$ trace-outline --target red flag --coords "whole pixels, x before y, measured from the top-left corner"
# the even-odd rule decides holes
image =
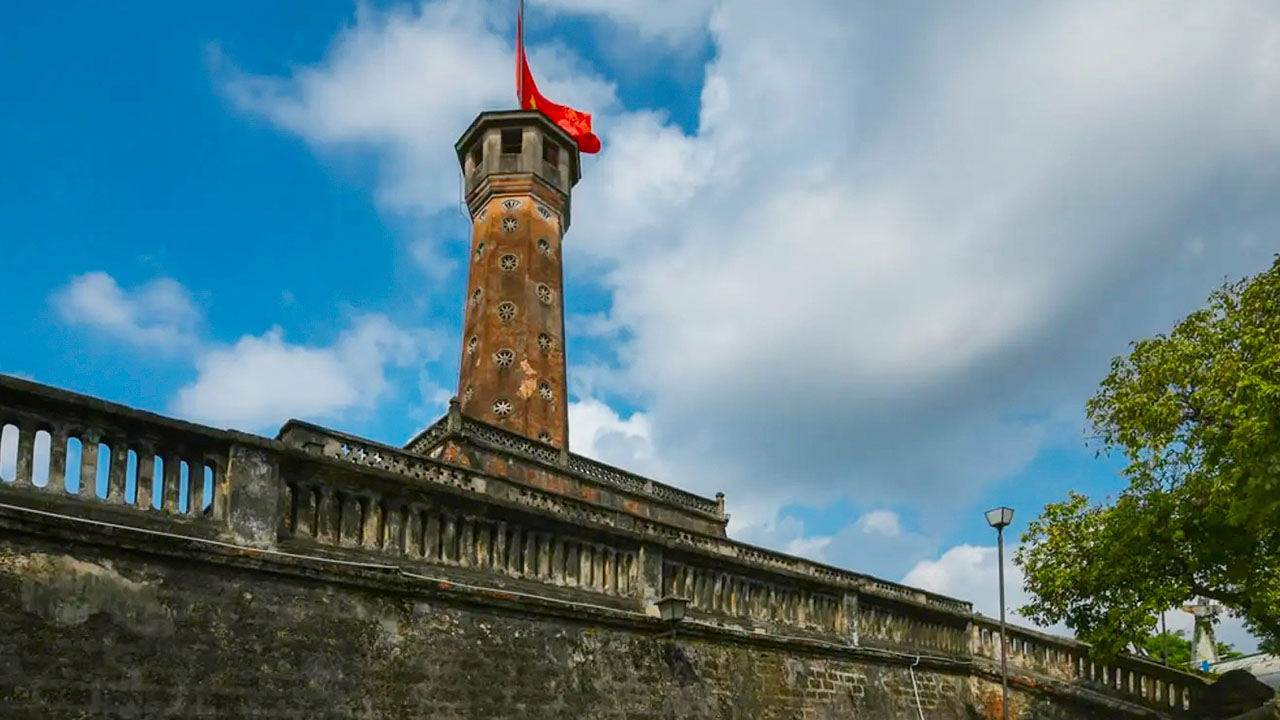
[[[517,28],[516,74],[518,99],[522,110],[538,110],[563,130],[575,140],[581,152],[588,153],[597,153],[601,147],[600,139],[591,131],[591,115],[550,101],[538,91],[528,64],[523,43],[523,0],[520,0]]]

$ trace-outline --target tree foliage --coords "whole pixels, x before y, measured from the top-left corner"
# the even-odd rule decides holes
[[[1192,640],[1188,638],[1186,630],[1177,630],[1149,635],[1140,643],[1141,647],[1153,660],[1165,662],[1174,667],[1186,668],[1191,666],[1192,648]],[[1223,642],[1217,642],[1216,646],[1220,660],[1236,657],[1240,657],[1241,653],[1235,650],[1230,644]]]
[[[1032,600],[1021,612],[1039,623],[1064,622],[1105,657],[1149,636],[1159,612],[1203,596],[1217,601],[1242,618],[1266,650],[1280,648],[1280,255],[1270,269],[1250,279],[1225,285],[1210,296],[1207,307],[1186,317],[1171,332],[1132,343],[1130,355],[1113,359],[1110,372],[1086,408],[1102,452],[1122,452],[1128,486],[1113,502],[1102,504],[1074,492],[1064,501],[1048,505],[1041,516],[1029,525],[1015,559],[1023,567]]]

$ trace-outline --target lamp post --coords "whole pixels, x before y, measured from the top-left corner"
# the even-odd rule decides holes
[[[985,516],[989,525],[997,530],[998,550],[998,563],[1001,641],[1000,649],[1001,653],[1002,706],[1003,720],[1009,720],[1008,700],[1007,661],[1007,649],[1004,584],[1003,553],[1003,529],[1012,522],[1014,512],[1012,508],[1006,507],[997,507],[986,512]]]

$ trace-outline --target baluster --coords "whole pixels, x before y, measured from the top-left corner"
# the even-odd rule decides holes
[[[382,504],[379,498],[370,496],[361,499],[361,505],[363,512],[362,525],[360,535],[360,546],[376,549],[382,549],[383,527],[384,521],[382,511]]]
[[[139,509],[149,510],[154,507],[155,483],[154,473],[155,467],[155,456],[153,446],[145,442],[141,442],[136,446],[137,478],[137,488],[135,504]]]
[[[580,570],[579,574],[581,587],[589,589],[592,585],[594,578],[592,571],[594,564],[592,557],[594,553],[594,548],[588,544],[581,545],[580,562]],[[676,594],[676,589],[673,584],[670,590],[670,594]]]
[[[565,568],[566,556],[565,542],[560,536],[552,536],[551,565],[550,579],[557,584],[564,584],[567,572]]]
[[[331,488],[322,485],[313,488],[315,509],[313,531],[320,542],[331,545],[338,545],[341,529],[340,523],[341,515],[341,500]]]
[[[618,578],[613,574],[616,569],[614,565],[617,561],[616,553],[611,550],[604,550],[604,582],[600,584],[600,589],[608,593],[618,593]]]
[[[522,559],[522,571],[525,576],[533,578],[538,576],[538,554],[539,550],[538,545],[538,534],[532,531],[528,531],[524,539],[524,556]]]
[[[14,424],[18,432],[17,455],[15,465],[15,487],[34,487],[34,440],[37,426],[32,421],[20,421]]]
[[[447,562],[458,562],[457,518],[453,515],[449,513],[444,513],[442,520],[443,529],[442,536],[442,546],[440,552],[440,560]]]
[[[51,433],[50,448],[49,479],[45,488],[46,492],[65,493],[67,489],[66,482],[66,462],[68,435],[65,426],[57,425]]]
[[[110,451],[110,462],[107,479],[107,501],[113,504],[123,505],[127,503],[126,490],[128,463],[128,448],[125,440],[119,437],[109,438],[108,444]]]
[[[203,514],[204,489],[205,482],[202,456],[197,453],[187,453],[185,461],[188,469],[187,494],[187,503],[186,516],[199,516]]]
[[[442,552],[440,547],[441,539],[440,512],[433,508],[426,511],[424,537],[424,559],[431,561],[438,561],[443,559]]]
[[[178,513],[181,481],[181,462],[177,453],[171,450],[164,450],[161,455],[163,463],[163,475],[157,479],[160,485],[160,508],[164,513]]]
[[[548,533],[542,533],[539,535],[538,572],[540,577],[548,580],[551,576],[552,565],[553,541],[553,536]]]
[[[522,532],[518,526],[511,526],[507,565],[510,573],[517,576],[522,575],[522,560],[523,556],[522,543]]]
[[[463,516],[459,521],[459,543],[458,562],[463,567],[469,567],[474,565],[474,518]]]
[[[383,548],[395,554],[405,554],[407,549],[405,539],[405,512],[403,506],[387,504],[384,508],[384,518],[385,536],[383,542]]]
[[[422,520],[423,508],[416,504],[409,504],[406,509],[405,526],[405,550],[410,557],[421,558],[424,554],[424,541],[423,536],[424,528]]]
[[[493,544],[493,560],[492,567],[499,572],[507,572],[508,567],[507,552],[507,542],[508,528],[506,522],[498,522],[494,531]]]
[[[339,506],[341,514],[339,520],[339,543],[348,546],[354,546],[359,545],[363,521],[363,515],[360,498],[349,494],[341,494]]]
[[[290,482],[289,486],[292,492],[292,497],[290,505],[290,516],[287,530],[292,536],[309,538],[314,537],[314,516],[315,508],[314,489],[306,483],[298,482]]]
[[[565,584],[572,586],[580,586],[580,576],[581,562],[579,557],[580,545],[576,540],[565,541],[564,578]]]
[[[78,495],[83,498],[92,498],[96,496],[98,454],[100,434],[97,430],[91,428],[80,435],[81,445],[81,451]]]

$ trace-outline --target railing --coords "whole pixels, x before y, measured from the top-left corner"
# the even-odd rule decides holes
[[[224,477],[228,462],[228,441],[215,431],[100,402],[85,406],[75,400],[77,396],[0,376],[0,491],[41,494],[50,497],[71,497],[118,507],[184,518],[216,518],[225,508]]]
[[[1190,709],[1205,683],[1200,678],[1132,655],[1121,655],[1110,664],[1101,664],[1089,659],[1089,645],[1074,640],[1049,636],[1024,628],[1008,626],[1005,633],[1008,639],[1007,660],[1011,670],[1030,673],[1092,688],[1162,711],[1185,711]],[[972,647],[974,655],[998,663],[1000,659],[1000,627],[998,621],[975,614],[972,624]]]
[[[375,484],[329,478],[286,478],[287,495],[281,527],[282,537],[338,548],[345,548],[423,564],[466,568],[623,597],[635,596],[637,571],[636,548],[587,540],[582,536],[553,525],[477,514],[455,503],[444,502],[415,487],[385,483]]]
[[[567,460],[567,470],[579,476],[635,494],[650,496],[719,519],[723,519],[721,505],[718,500],[703,497],[614,467],[579,455],[569,454]],[[473,439],[505,451],[518,453],[543,463],[561,468],[561,452],[554,447],[467,417],[460,417],[461,431]],[[442,419],[412,440],[409,447],[412,452],[425,455],[434,444],[447,433],[447,422]]]
[[[961,618],[933,615],[883,602],[881,598],[864,597],[859,604],[857,616],[858,637],[862,644],[911,653],[961,656],[969,654],[967,618]]]
[[[663,565],[663,587],[665,594],[687,598],[691,609],[717,618],[745,623],[754,627],[780,625],[832,635],[848,636],[849,618],[845,612],[842,593],[830,587],[825,592],[791,583],[749,575],[741,570],[708,567],[667,560]]]

